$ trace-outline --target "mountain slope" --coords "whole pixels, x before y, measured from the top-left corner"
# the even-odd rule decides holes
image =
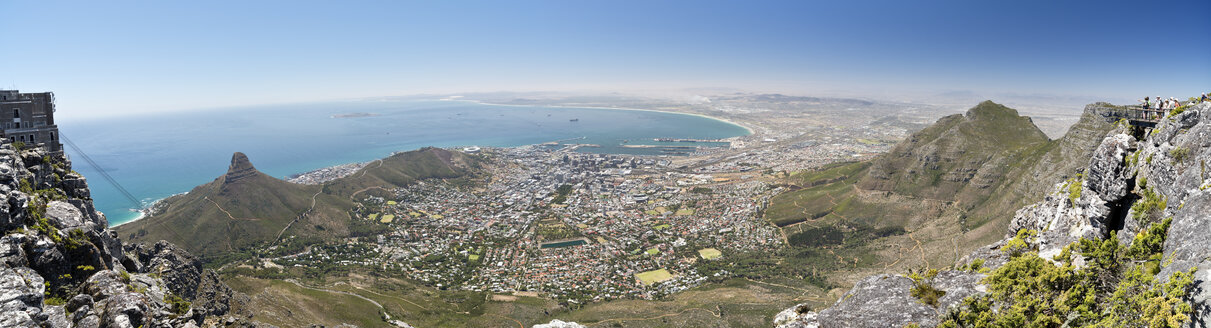
[[[781,227],[795,254],[828,254],[789,262],[833,271],[832,282],[846,286],[865,276],[896,269],[949,265],[976,247],[999,239],[1014,210],[1022,205],[1041,199],[1047,190],[1039,187],[1054,184],[1070,177],[1098,144],[1088,136],[1104,134],[1112,126],[1090,109],[1063,139],[1049,141],[1027,117],[1019,116],[1015,110],[987,101],[960,115],[947,116],[900,143],[892,151],[869,162],[835,165],[819,171],[795,173],[787,181],[788,191],[774,197],[765,213],[767,219]]]
[[[305,185],[290,183],[257,171],[245,155],[238,152],[234,154],[227,173],[186,193],[162,200],[148,217],[116,227],[119,235],[133,242],[151,243],[160,240],[168,240],[181,246],[208,261],[248,247],[295,237],[303,243],[313,240],[327,240],[349,236],[359,222],[351,221],[347,211],[353,208],[352,197],[361,192],[383,192],[391,188],[409,185],[419,180],[436,179],[459,181],[473,177],[479,159],[434,147],[396,154],[371,164],[350,176],[334,180],[322,185]]]
[[[150,242],[166,240],[180,245],[204,258],[263,242],[275,240],[282,231],[290,225],[292,235],[323,237],[347,233],[348,218],[343,211],[352,205],[347,200],[322,193],[320,186],[292,184],[257,171],[245,155],[237,152],[233,156],[228,172],[209,183],[196,187],[187,193],[171,197],[161,202],[149,217],[116,227],[119,235],[133,242]],[[294,225],[296,219],[309,211],[300,223]]]
[[[990,188],[1002,182],[1007,171],[1019,165],[1022,151],[1048,143],[1048,138],[1027,117],[1019,116],[1016,110],[986,100],[961,115],[953,115],[942,118],[933,125],[914,134],[906,140],[900,143],[888,153],[875,159],[866,175],[859,183],[860,189],[892,191],[905,196],[956,201],[962,203],[976,202],[990,193]]]

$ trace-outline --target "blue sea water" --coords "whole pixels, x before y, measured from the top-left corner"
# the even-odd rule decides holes
[[[480,146],[509,147],[563,140],[567,143],[596,144],[602,148],[580,148],[584,151],[608,153],[653,153],[648,149],[624,148],[623,144],[686,144],[654,142],[654,138],[714,139],[745,135],[749,132],[741,126],[699,116],[660,112],[611,109],[489,105],[462,101],[415,100],[366,100],[237,108],[80,121],[60,119],[59,125],[62,136],[70,139],[141,202],[136,205],[124,197],[73,149],[64,145],[75,170],[88,178],[96,208],[106,214],[112,226],[138,218],[137,209],[167,196],[188,191],[225,173],[233,152],[244,152],[260,171],[280,178],[329,166],[378,159],[397,151],[405,151],[425,147]],[[378,116],[336,118],[332,115],[372,112]]]

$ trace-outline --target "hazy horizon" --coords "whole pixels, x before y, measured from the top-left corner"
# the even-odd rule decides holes
[[[1206,1],[1061,3],[1034,1],[1003,3],[936,1],[927,3],[884,1],[829,3],[774,2],[524,2],[500,3],[458,2],[423,3],[363,2],[338,6],[320,2],[95,3],[85,2],[4,2],[0,10],[21,14],[0,21],[0,28],[18,35],[13,50],[0,53],[0,88],[56,92],[61,117],[94,118],[157,112],[414,95],[528,91],[672,94],[696,88],[720,88],[799,95],[918,101],[968,95],[997,100],[1004,96],[1075,102],[1091,100],[1129,101],[1146,96],[1187,97],[1211,90],[1211,46],[1204,42],[1211,20],[1180,16],[1211,10]]]

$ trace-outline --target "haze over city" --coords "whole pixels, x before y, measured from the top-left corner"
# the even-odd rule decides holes
[[[403,95],[503,91],[556,91],[678,93],[690,88],[720,88],[804,95],[923,100],[940,95],[974,95],[991,99],[1004,94],[1129,102],[1147,95],[1198,95],[1211,81],[1211,46],[1206,40],[1211,21],[1183,17],[1211,11],[1207,1],[1109,2],[1086,3],[1043,1],[985,2],[955,1],[850,1],[829,3],[793,1],[721,2],[716,1],[506,2],[372,2],[340,3],[303,1],[113,2],[7,2],[0,3],[0,12],[12,13],[0,21],[0,29],[13,37],[0,56],[0,87],[32,91],[55,90],[63,118],[75,119],[191,109]]]

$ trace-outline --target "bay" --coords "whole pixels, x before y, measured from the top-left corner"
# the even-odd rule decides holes
[[[225,173],[233,152],[244,152],[259,170],[278,178],[335,165],[374,160],[398,152],[429,146],[442,147],[469,146],[511,147],[558,141],[565,144],[596,144],[599,148],[583,147],[580,151],[606,153],[659,154],[653,149],[622,147],[626,145],[687,145],[683,143],[655,142],[657,138],[717,139],[750,134],[744,127],[707,117],[663,112],[618,109],[491,105],[464,101],[417,100],[361,100],[349,101],[232,108],[78,121],[60,118],[59,124],[61,135],[74,141],[80,151],[64,145],[74,169],[87,177],[97,209],[105,213],[112,226],[138,219],[138,209],[158,200],[208,182]],[[80,150],[138,200],[131,202],[84,160]]]

